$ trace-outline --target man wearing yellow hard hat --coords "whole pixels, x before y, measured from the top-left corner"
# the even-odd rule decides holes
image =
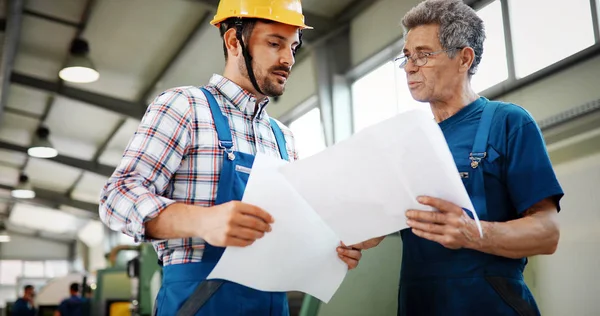
[[[208,84],[202,87],[193,86],[170,89],[158,95],[148,108],[117,169],[103,189],[100,205],[100,218],[110,228],[131,235],[138,241],[151,241],[163,266],[163,283],[156,300],[156,315],[289,315],[286,293],[264,292],[226,281],[206,280],[227,246],[247,246],[271,231],[272,217],[261,208],[241,202],[255,155],[258,151],[287,160],[298,159],[293,137],[289,129],[267,115],[266,108],[270,97],[281,95],[295,60],[295,54],[301,44],[301,32],[311,27],[305,25],[300,0],[221,0],[212,24],[219,28],[223,41],[226,63],[223,75],[213,75]],[[339,247],[338,252],[350,269],[355,268],[361,256],[360,250]]]

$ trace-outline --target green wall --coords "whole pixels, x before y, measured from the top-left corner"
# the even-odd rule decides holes
[[[318,316],[341,315],[347,316],[358,315],[396,316],[397,308],[397,298],[400,266],[402,253],[401,238],[397,235],[386,237],[379,246],[365,251],[358,267],[350,271],[334,296],[328,304],[320,304],[318,311]]]

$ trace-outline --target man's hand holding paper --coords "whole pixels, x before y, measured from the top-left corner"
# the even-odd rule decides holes
[[[247,248],[229,247],[209,278],[223,278],[265,291],[281,291],[300,290],[328,302],[343,280],[347,271],[348,260],[341,260],[340,243],[352,246],[349,258],[360,259],[360,250],[375,247],[385,235],[407,228],[405,212],[410,209],[431,210],[418,202],[417,197],[423,195],[439,197],[466,209],[474,209],[462,183],[442,133],[429,114],[416,110],[405,113],[366,129],[350,138],[309,158],[287,164],[274,158],[257,154],[243,201],[258,206],[273,216],[272,231]]]

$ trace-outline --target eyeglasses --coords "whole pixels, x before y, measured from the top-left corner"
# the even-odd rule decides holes
[[[461,49],[464,47],[456,47],[448,49],[432,52],[421,52],[417,53],[415,57],[410,56],[402,55],[394,59],[394,62],[400,62],[399,67],[403,68],[407,65],[409,58],[416,67],[421,67],[427,65],[428,57],[436,55],[441,53],[446,52],[457,49]]]

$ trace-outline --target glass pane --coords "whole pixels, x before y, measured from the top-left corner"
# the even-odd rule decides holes
[[[501,82],[508,79],[508,71],[502,13],[501,4],[498,0],[477,11],[479,16],[483,20],[486,32],[486,37],[484,44],[483,56],[477,72],[471,79],[472,87],[475,91],[480,92]]]
[[[42,261],[25,261],[24,264],[24,276],[29,277],[44,277],[45,271],[44,262]]]
[[[294,135],[297,150],[300,158],[305,158],[321,151],[326,148],[321,121],[319,108],[315,108],[293,121],[289,126]]]
[[[54,261],[46,261],[45,264],[45,276],[49,278],[61,277],[66,275],[68,274],[69,266],[68,262],[63,260],[56,260]]]
[[[523,77],[569,56],[594,44],[593,25],[589,0],[552,1],[551,5],[547,0],[508,0],[510,10],[511,31],[513,42],[517,77]]]
[[[7,285],[16,285],[18,277],[22,276],[23,268],[22,261],[16,260],[2,260],[0,263],[0,284]]]
[[[136,243],[134,238],[128,235],[122,233],[118,233],[118,240],[119,244],[124,245],[136,245],[140,243]]]
[[[390,61],[357,80],[352,85],[352,94],[354,133],[368,126],[388,118],[398,113],[395,84],[394,63]]]
[[[5,308],[7,302],[14,302],[18,297],[16,288],[13,286],[8,287],[4,286],[5,287],[0,287],[0,308]]]

